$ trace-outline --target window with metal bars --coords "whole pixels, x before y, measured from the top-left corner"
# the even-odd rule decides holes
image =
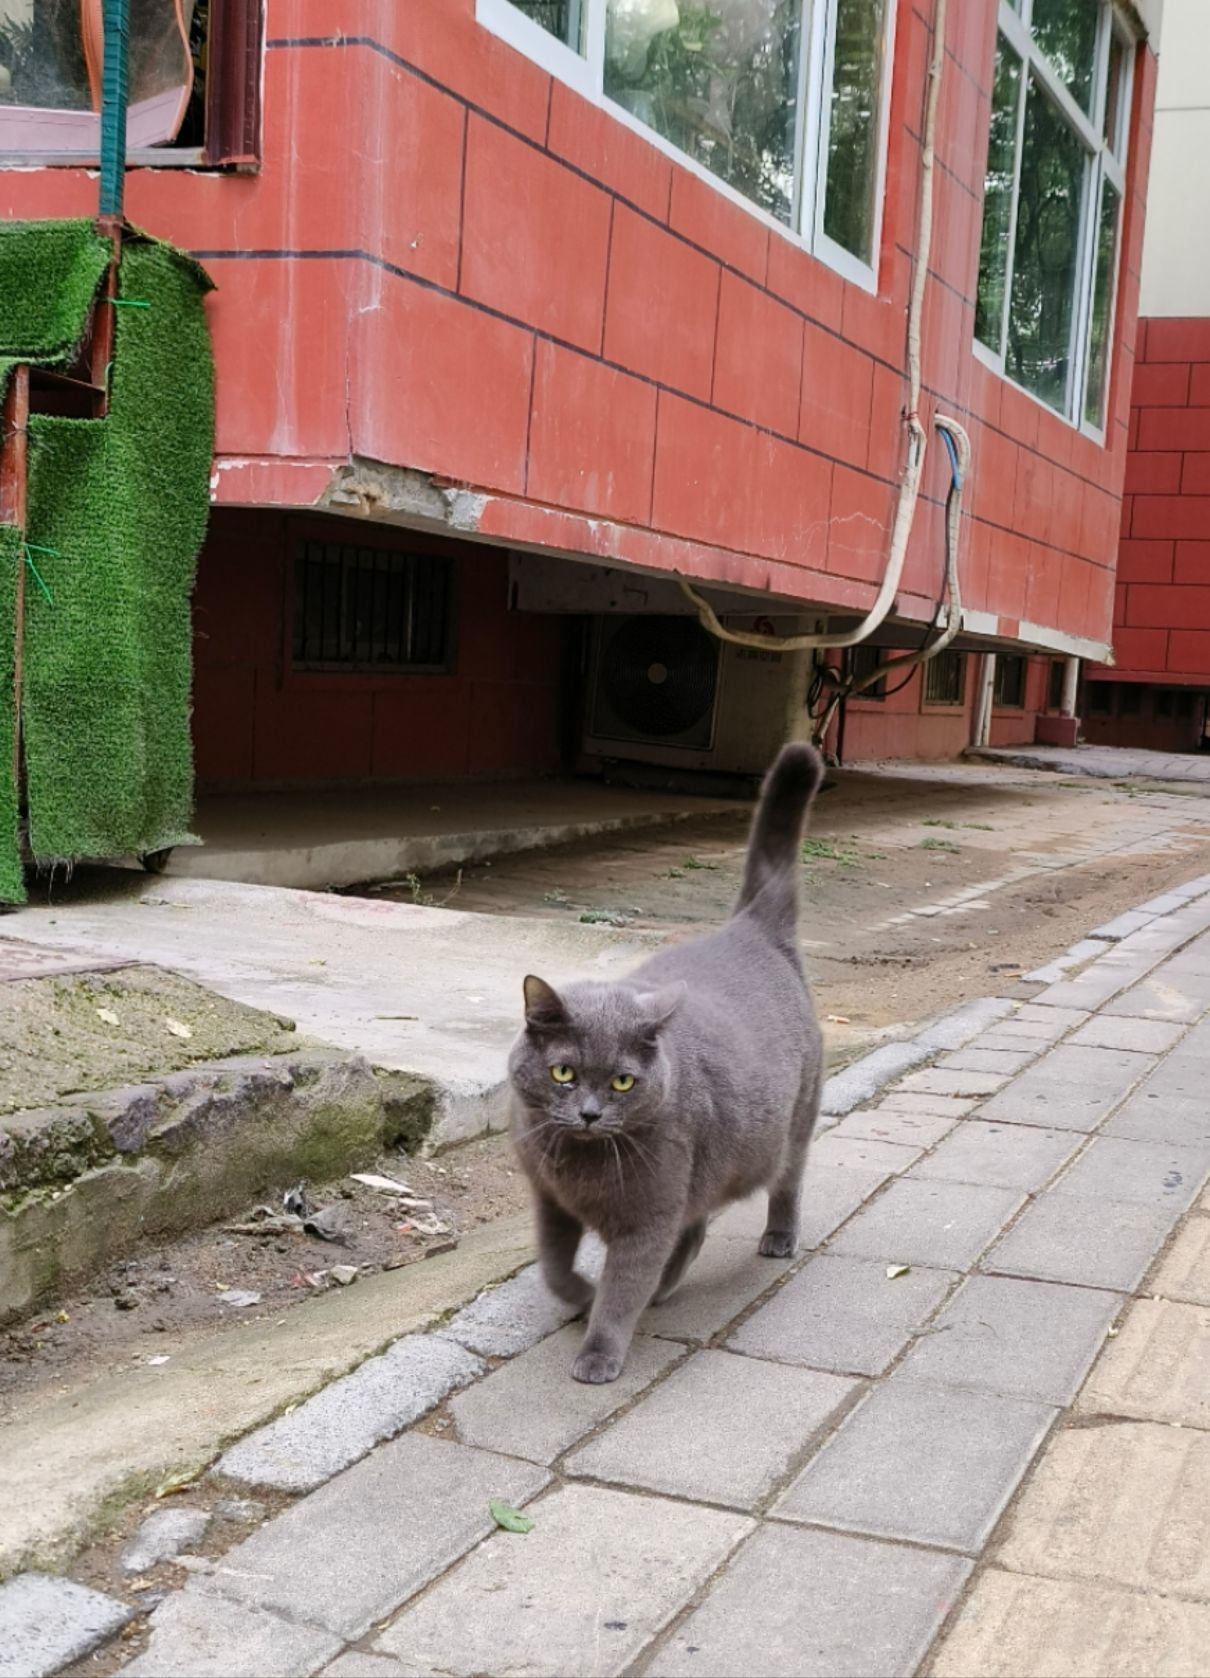
[[[849,659],[849,672],[852,678],[859,681],[867,677],[883,662],[886,655],[882,648],[863,643],[850,648]],[[885,677],[861,690],[854,696],[862,700],[882,701],[886,696],[886,682]]]
[[[999,655],[996,661],[994,683],[994,704],[1000,708],[1019,709],[1025,707],[1026,663],[1024,657],[1013,655]]]
[[[944,706],[960,706],[964,703],[966,682],[966,654],[947,649],[938,654],[924,665],[924,700],[926,704]]]
[[[295,559],[293,615],[293,664],[296,669],[441,673],[448,671],[453,661],[454,611],[454,562],[444,556],[397,551],[340,543],[306,540],[299,542]]]

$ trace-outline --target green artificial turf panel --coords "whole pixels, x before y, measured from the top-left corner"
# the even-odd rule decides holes
[[[194,779],[189,717],[192,660],[190,602],[196,559],[206,527],[213,434],[213,364],[202,298],[210,283],[197,266],[167,246],[130,232],[123,244],[108,413],[102,420],[31,415],[22,718],[30,849],[40,864],[152,851],[189,841]],[[90,297],[83,280],[96,240],[89,223],[55,224],[45,253],[46,223],[0,232],[0,274],[23,271],[12,252],[24,231],[34,252],[28,271],[42,287],[59,283],[79,311],[73,344],[83,335]],[[20,900],[14,889],[15,808],[10,749],[0,768],[0,899]],[[0,627],[11,650],[12,594],[17,566],[0,548],[3,582]],[[52,357],[63,358],[65,312],[43,305]],[[0,699],[7,683],[7,727],[12,728],[12,662],[0,666]],[[12,358],[9,318],[0,301],[0,354]],[[20,323],[34,318],[28,303],[14,310]],[[64,225],[75,230],[76,248],[62,235]]]

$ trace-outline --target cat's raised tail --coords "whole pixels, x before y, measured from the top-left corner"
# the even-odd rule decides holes
[[[796,741],[783,747],[766,776],[751,830],[744,876],[735,913],[750,909],[773,933],[784,932],[793,939],[797,913],[802,837],[808,809],[824,777],[823,761],[811,745]]]

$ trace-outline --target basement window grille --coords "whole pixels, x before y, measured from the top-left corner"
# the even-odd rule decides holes
[[[856,682],[865,679],[884,661],[884,649],[863,643],[852,647],[849,656],[849,674]],[[863,700],[883,701],[886,696],[886,680],[884,676],[875,683],[860,690],[853,697]]]
[[[942,706],[960,706],[964,703],[966,682],[966,654],[945,649],[924,665],[924,699],[926,704]]]
[[[1023,709],[1025,701],[1026,663],[1023,657],[1011,655],[999,655],[996,662],[994,685],[994,704],[1000,708]]]
[[[318,541],[301,541],[296,552],[293,612],[293,664],[296,669],[425,673],[447,673],[453,658],[454,593],[454,562],[442,556]]]

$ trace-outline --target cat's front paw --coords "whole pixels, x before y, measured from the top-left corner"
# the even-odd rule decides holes
[[[589,1384],[605,1384],[616,1380],[622,1369],[623,1359],[621,1355],[602,1351],[584,1350],[576,1358],[572,1367],[572,1375],[575,1380]]]
[[[757,1251],[763,1256],[781,1258],[794,1256],[798,1243],[797,1232],[767,1229],[761,1237]]]

